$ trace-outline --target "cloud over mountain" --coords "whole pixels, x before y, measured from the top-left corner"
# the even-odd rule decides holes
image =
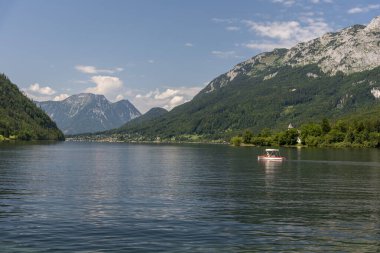
[[[77,65],[76,64],[75,69],[82,73],[89,74],[102,74],[100,73],[107,74],[112,74],[114,73],[123,71],[123,68],[119,67],[113,68],[101,69],[94,66],[82,65]]]

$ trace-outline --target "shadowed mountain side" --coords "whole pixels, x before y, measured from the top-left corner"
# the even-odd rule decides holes
[[[58,129],[56,124],[52,121],[46,113],[39,108],[29,99],[19,91],[18,87],[14,84],[2,73],[0,76],[0,140],[7,139],[32,140],[64,140],[63,133]]]

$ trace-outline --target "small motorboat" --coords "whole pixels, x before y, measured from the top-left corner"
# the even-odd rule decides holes
[[[258,160],[261,161],[282,161],[286,160],[286,158],[280,155],[279,149],[265,149],[265,154],[261,155],[258,156]]]

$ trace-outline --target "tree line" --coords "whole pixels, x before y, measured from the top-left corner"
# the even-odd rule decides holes
[[[255,134],[251,131],[247,130],[231,138],[231,144],[238,146],[242,144],[247,144],[259,146],[287,146],[302,145],[316,147],[361,147],[376,148],[380,147],[380,119],[357,120],[353,119],[339,120],[333,123],[326,119],[324,119],[320,122],[308,123],[304,124],[297,128],[289,128],[283,131],[274,132],[267,128],[261,130],[259,133]]]

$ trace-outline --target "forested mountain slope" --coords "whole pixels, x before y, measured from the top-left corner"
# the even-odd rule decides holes
[[[380,102],[380,17],[376,17],[368,26],[358,25],[351,26],[335,33],[328,33],[319,38],[307,42],[301,43],[290,49],[276,49],[271,52],[263,53],[237,65],[233,69],[211,81],[192,101],[177,107],[168,113],[139,125],[124,125],[121,132],[143,136],[149,139],[158,136],[162,138],[168,138],[186,135],[200,135],[215,138],[244,129],[259,131],[263,128],[284,129],[291,123],[296,126],[305,122],[318,121],[324,118],[335,119],[349,115],[365,108],[376,107]]]
[[[39,108],[23,94],[19,91],[18,87],[14,84],[2,73],[0,76],[0,138],[7,138],[25,140],[64,140],[64,137],[62,133],[55,124],[44,111]]]

